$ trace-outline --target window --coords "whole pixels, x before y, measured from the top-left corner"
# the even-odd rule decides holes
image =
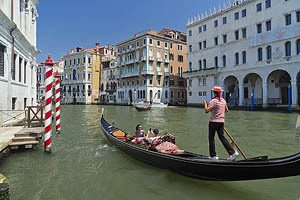
[[[198,31],[199,31],[200,34],[202,31],[202,26],[200,26]]]
[[[189,96],[192,96],[192,92],[189,92]]]
[[[218,45],[218,37],[215,37],[215,45]]]
[[[199,50],[203,49],[202,48],[202,42],[197,43],[199,44]]]
[[[263,59],[263,53],[262,48],[259,48],[257,52],[258,57],[258,61],[262,61]]]
[[[223,17],[223,24],[227,24],[227,17]]]
[[[286,27],[287,26],[291,24],[291,14],[289,14],[285,16]]]
[[[242,11],[242,17],[246,17],[247,13],[247,10],[245,9],[243,10]]]
[[[170,53],[169,57],[171,61],[172,60],[173,62],[174,58],[174,54]]]
[[[239,65],[239,53],[235,53],[235,65]]]
[[[298,24],[300,21],[300,11],[298,11],[297,13],[296,11],[296,16]]]
[[[189,36],[192,36],[192,30],[189,30]]]
[[[236,31],[235,32],[235,40],[239,40],[239,30],[238,30]]]
[[[206,68],[206,63],[207,65],[206,60],[207,59],[203,59],[203,66],[205,70]]]
[[[267,52],[266,57],[267,60],[271,60],[272,58],[272,47],[271,46],[267,46],[266,51]]]
[[[257,13],[258,12],[262,11],[262,3],[258,3],[256,6]]]
[[[189,87],[192,87],[192,80],[189,80]]]
[[[248,29],[244,28],[242,30],[242,37],[245,38],[247,37],[247,30]]]
[[[297,54],[298,56],[300,53],[300,40],[299,38],[296,42],[296,46]]]
[[[203,41],[203,48],[206,48],[208,46],[206,44],[208,43],[205,41]]]
[[[239,12],[236,12],[234,15],[235,20],[238,20],[239,18]]]
[[[170,84],[168,85],[173,86],[174,86],[174,80],[170,80]]]
[[[165,42],[165,48],[168,48],[168,44],[169,43]]]
[[[227,35],[223,35],[223,42],[224,44],[227,43]]]
[[[205,32],[207,29],[207,25],[205,25],[207,24],[203,25],[203,31]]]
[[[16,103],[17,99],[18,98],[14,97],[12,99],[12,110],[15,110],[16,108]]]
[[[265,3],[265,5],[266,9],[271,7],[271,0],[266,0]]]
[[[144,39],[143,42],[144,46],[146,43],[146,39]]]
[[[215,60],[215,67],[218,67],[218,57],[216,55]]]
[[[86,63],[86,57],[83,57],[83,63]]]
[[[24,83],[26,83],[26,82],[27,76],[26,78],[27,72],[27,61],[24,61]]]
[[[199,91],[199,96],[202,96],[202,91]]]
[[[192,52],[192,45],[189,45],[189,52]]]
[[[178,62],[184,62],[183,57],[182,55],[178,55]]]
[[[4,58],[5,46],[2,46],[0,43],[0,76],[4,77]]]
[[[192,62],[189,62],[189,71],[192,71]]]
[[[183,80],[179,80],[178,83],[179,88],[180,87],[184,87],[184,81]]]
[[[172,75],[173,71],[173,66],[171,66],[170,68],[170,72]]]
[[[202,78],[199,78],[198,81],[198,86],[202,86]]]
[[[170,43],[170,48],[173,49],[173,43]]]
[[[152,39],[149,39],[149,44],[153,45],[152,44]]]
[[[214,27],[218,27],[218,20],[215,20],[214,23]]]
[[[19,57],[19,82],[23,81],[22,80],[22,58]]]
[[[242,54],[242,63],[245,64],[246,64],[246,51],[243,51]]]
[[[285,55],[286,57],[291,56],[291,42],[289,41],[285,43]]]
[[[203,86],[206,86],[206,78],[203,78]]]
[[[272,20],[266,22],[266,29],[267,31],[271,31],[272,28],[271,21]]]
[[[160,43],[162,42],[158,41],[157,42],[157,46],[160,47]]]
[[[91,64],[91,58],[89,56],[88,60],[88,64]]]
[[[223,67],[226,67],[226,55],[223,55],[222,59],[223,61]]]
[[[260,23],[261,24],[257,24],[257,31],[258,35],[260,33],[262,33],[262,24]]]
[[[136,47],[139,47],[139,42],[136,42]]]
[[[202,60],[200,60],[198,61],[199,65],[199,70],[203,69],[202,68]]]
[[[179,45],[177,46],[179,51],[182,51],[183,49],[182,45]]]

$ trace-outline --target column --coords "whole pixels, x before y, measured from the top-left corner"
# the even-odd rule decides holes
[[[298,94],[297,81],[295,80],[291,80],[291,92],[292,98],[291,97],[292,101],[292,102],[291,104],[295,106],[298,104]]]
[[[243,105],[244,92],[244,88],[243,84],[239,84],[239,104],[240,106]]]
[[[263,81],[265,82],[262,82],[263,96],[263,107],[266,106],[267,106],[267,98],[268,94],[267,87],[267,82]]]

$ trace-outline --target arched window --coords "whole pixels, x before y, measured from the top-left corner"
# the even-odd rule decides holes
[[[226,62],[226,55],[223,55],[222,59],[223,61],[223,67],[226,67],[227,63]]]
[[[158,90],[158,99],[162,98],[161,97],[161,92],[162,91]]]
[[[271,60],[272,58],[272,47],[271,46],[267,46],[266,51],[267,51],[266,55],[267,53],[266,58],[267,60]]]
[[[246,51],[243,51],[242,54],[242,63],[245,64],[246,64],[247,60]]]
[[[239,53],[235,53],[235,65],[239,65]]]
[[[215,60],[215,67],[218,67],[218,57],[216,55]]]
[[[258,61],[262,61],[263,59],[263,52],[262,48],[259,48],[257,51]]]
[[[76,78],[76,71],[77,70],[73,69],[73,80],[76,80],[77,76]]]
[[[286,57],[291,56],[291,42],[289,41],[285,43],[285,55]]]
[[[300,53],[300,40],[299,38],[296,42],[297,55],[299,55]]]

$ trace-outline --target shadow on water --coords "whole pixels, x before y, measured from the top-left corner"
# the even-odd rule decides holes
[[[299,187],[300,177],[295,177],[269,180],[234,182],[219,182],[203,181],[189,178],[161,169],[147,165],[135,160],[112,146],[102,133],[100,122],[101,109],[104,107],[105,118],[110,122],[114,121],[119,128],[134,133],[135,126],[140,122],[145,130],[152,128],[158,128],[161,133],[169,132],[175,135],[178,146],[186,150],[207,155],[208,151],[207,133],[209,116],[204,113],[203,109],[193,108],[172,107],[164,109],[155,109],[145,112],[137,112],[133,107],[109,106],[70,106],[62,106],[62,132],[60,136],[53,135],[53,152],[50,156],[43,153],[43,144],[39,145],[36,150],[10,155],[0,166],[0,171],[7,176],[11,184],[12,199],[64,199],[68,200],[83,199],[197,199],[287,199],[295,200],[300,197]],[[295,126],[296,114],[231,111],[226,118],[226,127],[237,141],[249,157],[264,154],[276,157],[292,154],[299,151],[299,145],[295,140]],[[226,153],[220,142],[216,139],[217,153],[222,157],[227,157]]]

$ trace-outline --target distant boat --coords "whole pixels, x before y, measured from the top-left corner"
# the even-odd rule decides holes
[[[150,102],[141,101],[139,102],[137,102],[133,104],[134,106],[139,105],[139,106],[142,105],[147,105],[151,104],[152,106],[152,108],[164,108],[168,107],[168,104],[163,103],[159,102],[152,102],[148,103]]]
[[[152,108],[152,104],[136,104],[134,105],[136,109],[136,110],[140,111],[144,111],[149,110]]]

